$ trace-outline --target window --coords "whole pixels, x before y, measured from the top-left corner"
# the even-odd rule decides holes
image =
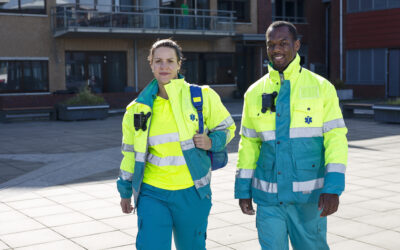
[[[215,85],[216,84],[230,84],[234,83],[234,53],[185,53],[186,60],[183,63],[181,72],[185,77],[186,80],[191,83]]]
[[[99,93],[106,92],[122,92],[125,90],[127,73],[126,66],[126,52],[71,52],[67,51],[65,55],[65,59],[66,87],[67,89],[75,92],[87,85],[91,87],[93,92]]]
[[[305,22],[304,13],[304,1],[302,0],[276,0],[274,4],[273,3],[273,8],[275,11],[273,18],[274,21],[282,20],[291,22],[296,23],[303,23]]]
[[[218,11],[235,11],[234,15],[236,18],[235,22],[250,22],[250,1],[244,0],[219,0],[218,3]],[[227,17],[230,15],[227,13],[219,14],[219,16],[222,16]],[[223,18],[219,20],[223,21]]]
[[[376,84],[381,85],[385,83],[385,72],[386,62],[385,49],[363,49],[361,50],[348,50],[346,53],[347,62],[346,60],[346,82],[352,84],[370,84],[374,85]]]
[[[347,12],[350,13],[368,11],[378,10],[396,8],[400,8],[400,1],[398,0],[347,0]]]
[[[0,92],[3,93],[28,92],[39,92],[48,91],[49,87],[48,80],[48,62],[43,60],[37,61],[9,60],[0,60]]]
[[[46,9],[45,0],[0,0],[0,12],[18,13],[37,14],[46,14]]]

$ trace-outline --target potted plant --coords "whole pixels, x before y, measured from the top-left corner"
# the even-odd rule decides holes
[[[398,99],[392,99],[382,103],[376,104],[373,105],[374,114],[374,118],[376,121],[385,122],[396,123],[400,123],[400,98],[396,98]]]
[[[109,106],[106,102],[103,97],[92,94],[87,86],[71,98],[56,105],[57,112],[59,120],[70,121],[79,120],[100,119],[104,119],[108,117],[108,112]]]
[[[332,82],[335,87],[337,91],[337,93],[339,100],[349,100],[353,99],[353,89],[346,89],[346,86],[342,79],[337,79],[333,81]]]

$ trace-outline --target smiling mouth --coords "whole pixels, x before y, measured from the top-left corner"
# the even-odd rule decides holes
[[[279,61],[284,59],[284,56],[282,55],[277,55],[273,57],[274,60],[278,60]]]

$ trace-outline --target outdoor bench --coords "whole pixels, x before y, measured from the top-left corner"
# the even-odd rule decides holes
[[[23,107],[1,108],[0,111],[0,121],[2,122],[6,122],[13,118],[34,117],[39,117],[48,116],[50,120],[55,120],[56,118],[56,111],[54,107],[52,106],[43,106],[41,107]]]
[[[355,109],[360,110],[371,110],[372,112],[372,108],[373,104],[369,103],[343,103],[342,106],[343,117],[345,118],[349,118],[354,117],[354,111]]]

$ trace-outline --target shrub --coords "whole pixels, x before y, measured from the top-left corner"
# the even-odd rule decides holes
[[[61,103],[63,105],[94,105],[105,104],[106,102],[104,98],[100,96],[95,95],[91,93],[88,87],[84,87],[81,91],[71,98]]]

